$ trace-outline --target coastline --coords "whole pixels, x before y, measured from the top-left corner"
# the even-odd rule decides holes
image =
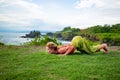
[[[34,39],[35,38],[21,38],[21,36],[23,36],[29,32],[0,32],[0,42],[2,42],[6,44],[7,45],[18,45],[18,46],[30,41]],[[62,44],[66,44],[70,42],[70,41],[59,40],[58,38],[58,41],[64,43]],[[41,32],[41,36],[42,35],[41,37],[46,34],[48,31],[46,32]]]

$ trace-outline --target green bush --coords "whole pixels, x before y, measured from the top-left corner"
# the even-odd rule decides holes
[[[102,41],[103,43],[107,43],[108,45],[115,46],[120,46],[120,37],[115,37],[113,38],[107,37],[103,38]]]
[[[0,42],[0,46],[6,45],[4,43]]]
[[[43,46],[47,44],[49,42],[53,42],[57,44],[58,45],[63,44],[59,42],[58,42],[56,38],[54,37],[55,38],[51,38],[46,35],[42,37],[42,38],[38,36],[39,37],[37,37],[31,41],[24,44],[25,45],[31,45],[29,46],[33,45],[38,46]]]

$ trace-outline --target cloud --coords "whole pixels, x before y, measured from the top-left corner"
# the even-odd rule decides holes
[[[76,16],[80,22],[80,23],[77,24],[83,26],[85,26],[80,28],[87,28],[88,26],[101,25],[108,24],[112,24],[119,23],[120,21],[120,14],[119,16],[120,12],[120,0],[80,0],[74,3],[74,7],[75,9],[80,11],[79,15]]]
[[[34,0],[16,0],[18,1],[14,0],[0,0],[0,24],[1,24],[0,28],[2,29],[18,29],[18,25],[20,30],[28,29],[32,29],[30,30],[35,29],[44,30],[48,29],[50,30],[61,29],[57,27],[61,27],[59,26],[66,23],[67,22],[63,19],[65,19],[65,15],[62,15],[61,17],[61,13],[60,13],[55,10],[62,8],[59,5],[51,3],[47,8],[45,5],[43,10],[43,6],[33,3],[31,2]]]
[[[42,2],[41,0],[16,0],[0,0],[0,29],[17,29],[18,31],[18,25],[20,30],[31,29],[31,30],[35,29],[44,30],[48,29],[49,30],[56,30],[61,29],[67,26],[71,26],[81,28],[86,28],[89,26],[91,26],[99,24],[109,24],[116,23],[120,22],[120,1],[118,0],[80,0],[74,3],[72,1],[69,3],[67,3],[67,2],[63,4],[62,0],[59,1],[61,2],[55,1],[57,2],[52,2],[52,0],[47,0]],[[72,2],[75,5],[73,6],[72,7]]]
[[[89,8],[93,7],[98,8],[103,8],[101,9],[105,8],[103,9],[114,8],[120,8],[120,0],[80,0],[75,3],[75,8],[79,9],[84,8]]]
[[[0,15],[0,21],[4,21],[9,23],[10,24],[15,24],[26,25],[30,24],[32,18],[33,19],[41,19],[42,17],[42,7],[39,6],[33,3],[31,3],[26,0],[17,0],[19,1],[13,0],[1,0],[0,3],[0,12],[1,10]]]

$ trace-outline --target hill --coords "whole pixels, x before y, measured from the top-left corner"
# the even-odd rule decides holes
[[[107,43],[108,45],[115,46],[120,46],[120,35],[119,37],[120,33],[120,24],[108,25],[106,24],[103,26],[100,25],[92,26],[86,29],[82,29],[76,28],[69,26],[64,28],[63,30],[55,32],[54,34],[50,33],[47,35],[54,36],[55,36],[59,39],[65,40],[67,41],[71,41],[74,36],[81,36],[86,38],[91,41],[96,42],[103,43]]]

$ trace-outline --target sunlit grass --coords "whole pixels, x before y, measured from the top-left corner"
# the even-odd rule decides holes
[[[39,47],[31,46],[33,47],[27,46],[0,46],[0,80],[119,80],[120,78],[120,51],[110,51],[109,54],[103,54],[102,52],[89,55],[85,54],[77,53],[73,55],[64,56],[60,56],[53,54],[49,54],[46,52],[44,47]]]

